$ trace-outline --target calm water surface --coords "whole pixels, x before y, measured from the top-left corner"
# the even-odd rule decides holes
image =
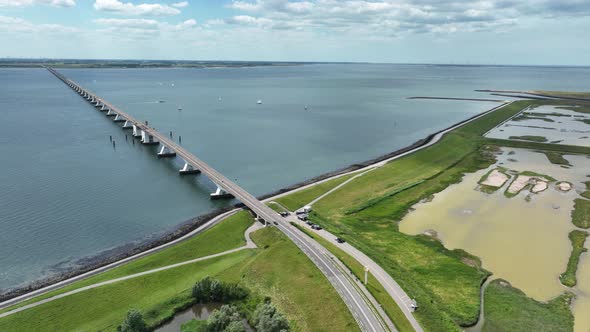
[[[138,118],[163,131],[182,136],[182,145],[254,194],[260,195],[316,175],[390,152],[495,105],[491,103],[405,100],[407,96],[424,95],[482,97],[473,89],[484,88],[564,90],[590,90],[590,68],[413,66],[403,65],[308,65],[304,66],[231,69],[63,69],[63,73]],[[43,69],[0,69],[0,157],[0,288],[13,287],[71,266],[77,259],[170,230],[181,222],[229,203],[209,201],[208,196],[215,186],[202,176],[181,178],[177,174],[179,161],[155,159],[155,149],[126,141],[123,131]],[[116,150],[110,144],[109,135],[116,141]]]

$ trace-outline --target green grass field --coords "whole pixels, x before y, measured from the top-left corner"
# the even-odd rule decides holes
[[[563,153],[558,152],[554,151],[543,151],[543,152],[551,163],[561,165],[571,166],[571,165],[568,160],[563,157]]]
[[[325,182],[320,184],[315,185],[309,188],[301,190],[292,194],[276,199],[277,202],[281,204],[287,208],[291,211],[294,211],[304,206],[308,203],[354,176],[356,174],[349,174]]]
[[[484,313],[485,319],[483,331],[487,332],[510,331],[529,331],[564,332],[573,330],[573,316],[569,307],[572,296],[571,294],[564,294],[546,303],[541,303],[527,297],[524,293],[517,289],[512,287],[505,281],[499,279],[491,282],[488,286],[485,292],[485,306]]]
[[[590,199],[590,181],[586,181],[585,183],[584,181],[585,187],[585,191],[581,193],[581,196],[585,198]]]
[[[254,233],[253,238],[259,246],[266,249],[247,250],[104,286],[65,297],[0,319],[0,331],[114,331],[131,307],[141,310],[148,324],[154,326],[173,315],[175,311],[186,306],[190,301],[190,291],[193,284],[198,280],[208,275],[225,281],[240,281],[253,291],[254,295],[258,297],[269,296],[273,302],[288,318],[297,331],[358,331],[356,322],[336,292],[325,277],[301,251],[276,229],[268,227]]]
[[[566,271],[560,276],[560,280],[562,284],[566,286],[571,287],[575,286],[577,282],[576,275],[579,259],[581,254],[587,251],[587,250],[584,246],[585,241],[589,233],[582,231],[578,230],[574,230],[569,233],[569,238],[572,244],[572,252],[571,252]]]

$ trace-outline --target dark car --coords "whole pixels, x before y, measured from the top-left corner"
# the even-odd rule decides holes
[[[344,243],[346,241],[343,239],[338,237],[337,239],[336,237],[336,242],[340,243]]]
[[[307,215],[305,214],[299,214],[297,218],[302,221],[307,221]]]
[[[281,212],[278,213],[283,217],[286,217],[290,215],[290,213],[285,211],[283,211]]]
[[[274,221],[273,223],[276,225],[278,225],[278,222]]]
[[[314,224],[310,221],[306,221],[306,224],[310,226],[311,226]]]
[[[312,229],[317,230],[321,230],[322,228],[322,227],[316,224],[313,224],[312,227]]]

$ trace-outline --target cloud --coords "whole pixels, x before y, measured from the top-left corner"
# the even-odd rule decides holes
[[[79,32],[79,29],[62,25],[56,24],[35,24],[29,21],[25,20],[21,18],[5,16],[0,16],[0,32],[17,33],[67,33],[67,34]]]
[[[174,3],[170,6],[177,8],[183,8],[188,6],[190,4],[186,1],[181,1],[183,2]]]
[[[182,12],[178,9],[164,4],[152,3],[148,4],[144,3],[136,5],[130,2],[123,2],[116,0],[95,0],[94,7],[96,10],[109,12],[126,15],[137,16],[163,16],[176,15]]]
[[[101,25],[116,27],[122,27],[143,28],[158,28],[159,22],[155,20],[151,19],[126,19],[106,18],[94,19],[94,23]]]
[[[279,0],[235,0],[227,6],[244,14],[224,20],[225,24],[239,25],[264,29],[283,29],[306,30],[318,32],[334,31],[370,35],[378,34],[393,36],[405,33],[448,33],[491,30],[513,26],[522,18],[531,16],[554,17],[590,15],[590,0],[531,0],[527,1],[505,0],[383,0],[305,0],[301,1]]]
[[[50,5],[56,7],[72,7],[76,5],[75,0],[0,0],[0,7],[20,7],[29,6],[37,4],[41,4]]]

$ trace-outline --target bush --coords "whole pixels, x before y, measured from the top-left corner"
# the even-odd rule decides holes
[[[236,283],[227,283],[212,279],[209,277],[205,277],[199,281],[193,286],[192,295],[196,302],[200,303],[221,302],[227,302],[227,301],[243,299],[248,295],[248,291],[240,286]]]
[[[128,313],[122,325],[117,326],[117,331],[122,332],[145,332],[149,331],[141,313],[135,309],[131,309]]]
[[[218,310],[214,310],[207,320],[207,323],[204,328],[205,332],[244,332],[245,329],[242,323],[242,318],[235,306],[224,305]]]
[[[277,311],[276,307],[270,303],[263,303],[258,305],[254,314],[253,322],[255,328],[257,332],[281,332],[290,330],[288,322],[286,318],[282,314]]]

